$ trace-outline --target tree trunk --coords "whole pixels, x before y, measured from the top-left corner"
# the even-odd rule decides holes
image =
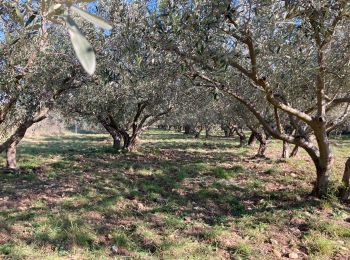
[[[234,135],[234,131],[235,129],[231,127],[229,127],[228,130],[228,137],[233,137]]]
[[[316,167],[316,172],[317,176],[315,184],[311,195],[318,197],[324,197],[327,193],[331,175],[331,171],[334,161],[333,155],[331,151],[330,144],[326,132],[322,127],[322,124],[317,131],[315,130],[316,141],[317,141],[319,152],[318,160],[313,159]]]
[[[283,141],[283,147],[282,154],[282,158],[288,158],[289,156],[289,144],[285,141]]]
[[[260,144],[259,143],[259,148],[257,154],[258,157],[265,157],[265,154],[267,146],[267,142],[266,137],[264,133],[255,133],[256,137]]]
[[[265,154],[267,146],[266,140],[265,142],[260,142],[259,148],[257,154],[257,156],[261,157],[265,157]]]
[[[234,135],[235,130],[236,126],[235,125],[233,126],[229,124],[223,124],[222,123],[221,128],[224,132],[224,136],[227,137],[233,137]]]
[[[211,135],[211,127],[210,126],[206,126],[205,129],[205,134],[206,138],[209,138]]]
[[[140,133],[134,133],[130,136],[126,131],[120,133],[122,137],[123,141],[123,150],[128,152],[132,152],[136,148],[138,141],[138,137]]]
[[[240,140],[240,145],[238,146],[242,147],[246,145],[246,139],[245,135],[240,136],[242,135],[239,136]]]
[[[328,188],[329,183],[331,174],[331,165],[326,166],[320,166],[320,164],[319,164],[316,169],[316,173],[317,175],[311,195],[319,198],[323,197],[327,194]]]
[[[7,149],[6,154],[7,158],[6,167],[8,168],[15,169],[17,168],[16,157],[16,146],[17,146],[16,142],[13,142]]]
[[[121,147],[121,135],[115,127],[111,126],[107,121],[102,118],[100,118],[100,122],[104,127],[106,130],[111,136],[113,140],[113,148],[117,149],[118,151]]]
[[[256,142],[256,137],[254,133],[252,132],[248,140],[248,145],[251,146],[255,144]]]
[[[191,125],[187,124],[185,125],[184,126],[184,134],[187,134],[188,135],[192,133],[192,129]]]
[[[122,147],[124,150],[128,148],[130,144],[130,136],[126,133],[122,133],[123,145],[123,147]]]
[[[195,132],[195,138],[199,138],[202,131],[202,128],[199,129],[199,130]]]
[[[230,129],[227,128],[223,129],[225,138],[226,137],[229,137],[230,135],[229,134],[229,130]]]
[[[299,148],[299,146],[297,145],[295,145],[290,155],[290,157],[294,157],[298,154]]]
[[[47,113],[43,115],[40,115],[34,118],[31,118],[27,120],[17,127],[17,128],[13,134],[4,142],[0,145],[0,152],[6,151],[7,161],[7,167],[12,168],[16,168],[16,147],[21,140],[22,140],[25,135],[28,128],[34,124],[41,121],[46,118]]]
[[[345,164],[344,174],[343,175],[342,182],[343,186],[341,188],[340,196],[343,201],[350,201],[350,158],[348,158]]]
[[[137,145],[138,141],[138,137],[139,136],[136,135],[132,136],[129,140],[128,147],[127,145],[126,150],[129,152],[133,152],[135,149]]]
[[[112,135],[113,141],[113,148],[117,150],[120,150],[121,146],[121,138],[119,134],[114,134]]]
[[[241,147],[245,146],[246,142],[246,137],[242,129],[237,129],[236,127],[235,131],[239,137],[240,141],[240,143],[239,147]]]

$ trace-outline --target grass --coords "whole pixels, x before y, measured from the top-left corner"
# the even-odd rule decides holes
[[[332,197],[321,200],[308,198],[314,176],[314,169],[306,154],[302,150],[297,157],[284,160],[279,159],[282,144],[277,141],[270,141],[267,154],[268,159],[254,157],[257,147],[237,147],[238,139],[218,137],[194,139],[180,133],[152,130],[144,134],[139,150],[131,154],[117,153],[111,149],[108,136],[91,134],[83,135],[70,134],[54,137],[26,138],[18,150],[18,159],[21,169],[20,174],[2,174],[0,180],[0,258],[9,259],[108,259],[112,258],[163,259],[276,259],[276,250],[283,256],[296,251],[300,257],[314,259],[345,259],[350,257],[350,224],[344,220],[350,217],[349,209]],[[347,138],[333,140],[336,160],[333,180],[339,183],[344,162],[350,151]]]
[[[240,259],[247,259],[253,254],[253,250],[250,244],[245,242],[240,242],[240,243],[236,245],[233,249],[233,255]]]

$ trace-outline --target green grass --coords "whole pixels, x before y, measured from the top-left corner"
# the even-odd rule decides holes
[[[85,135],[67,134],[62,136],[30,138],[25,139],[18,148],[18,161],[22,173],[0,175],[0,259],[11,259],[120,259],[124,258],[139,259],[274,259],[272,240],[278,241],[277,249],[287,254],[294,250],[304,251],[309,259],[331,259],[338,255],[340,259],[350,257],[350,225],[344,220],[350,216],[349,210],[332,196],[321,200],[308,199],[314,177],[314,168],[302,150],[296,159],[280,160],[281,143],[273,139],[269,144],[267,155],[270,159],[253,158],[257,147],[237,147],[238,139],[216,137],[195,139],[179,133],[155,130],[151,130],[142,135],[142,143],[136,153],[129,154],[113,152],[108,136],[91,134]],[[334,182],[339,182],[344,161],[350,152],[347,138],[335,140],[334,152],[336,159]]]
[[[242,259],[247,259],[253,254],[253,250],[251,245],[245,242],[240,242],[240,243],[233,247],[233,253],[237,258]]]
[[[335,241],[333,241],[329,239],[322,234],[317,233],[313,233],[306,236],[305,240],[305,244],[309,254],[315,257],[319,256],[323,258],[330,258],[336,250],[336,246]]]

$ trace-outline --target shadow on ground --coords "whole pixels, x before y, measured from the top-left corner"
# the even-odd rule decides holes
[[[93,135],[54,137],[43,138],[38,144],[26,143],[19,148],[20,159],[27,161],[27,173],[2,175],[0,182],[0,221],[0,253],[11,257],[56,255],[69,256],[79,248],[82,254],[92,258],[97,256],[160,257],[180,258],[187,256],[210,258],[216,256],[224,258],[240,257],[267,256],[273,252],[271,242],[260,236],[278,237],[282,230],[288,233],[279,245],[288,249],[290,238],[298,241],[295,246],[301,256],[307,253],[302,239],[312,231],[313,214],[322,208],[322,201],[307,199],[309,180],[303,177],[291,179],[288,173],[277,170],[277,160],[251,159],[252,151],[248,148],[235,148],[236,140],[216,138],[194,142],[183,135],[158,132],[143,136],[147,140],[135,154],[118,154],[110,148],[106,137]],[[302,220],[295,229],[294,217]],[[346,211],[341,207],[337,206],[338,215]],[[252,249],[258,245],[258,250]]]

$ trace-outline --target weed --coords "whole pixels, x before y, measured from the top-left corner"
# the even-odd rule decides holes
[[[335,250],[336,248],[334,242],[326,237],[322,234],[313,232],[305,237],[305,245],[308,250],[309,253],[313,255],[331,256]]]
[[[246,242],[241,242],[234,246],[234,247],[232,251],[233,253],[236,257],[240,257],[242,259],[247,259],[253,254],[253,250],[251,246]]]

